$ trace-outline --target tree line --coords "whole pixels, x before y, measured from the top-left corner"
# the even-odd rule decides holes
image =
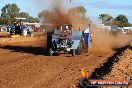
[[[33,17],[28,14],[30,13],[24,12],[20,12],[20,8],[18,7],[16,3],[12,3],[14,4],[6,4],[1,10],[0,24],[12,24],[10,23],[14,22],[14,18],[16,17],[27,18],[28,21],[31,22],[38,21],[38,19],[34,18]]]
[[[120,27],[125,27],[132,26],[132,24],[130,24],[127,17],[123,14],[121,14],[114,18],[110,15],[108,14],[100,14],[98,18],[99,18],[100,21],[101,19],[102,24],[109,26],[113,26],[112,25]]]
[[[21,12],[19,7],[18,7],[16,3],[12,3],[14,4],[6,4],[1,10],[0,24],[12,24],[10,23],[14,22],[14,18],[16,17],[20,17],[27,18],[28,20],[28,22],[39,22],[39,19],[37,18],[33,18],[33,17],[28,14],[30,13],[25,12]],[[131,25],[128,21],[128,19],[125,15],[121,14],[114,18],[109,14],[100,14],[98,18],[99,18],[99,21],[100,19],[102,23],[109,26],[115,25],[119,27],[121,27],[132,26],[132,23]],[[72,7],[70,10],[71,14],[74,15],[78,14],[82,16],[82,18],[86,19],[85,15],[86,15],[87,10],[83,7],[85,6],[79,6],[75,7]],[[45,11],[40,12],[38,15],[39,18],[44,17],[45,19],[49,19],[54,16],[54,14],[48,10],[43,10]]]
[[[28,20],[28,22],[39,22],[39,19],[38,18],[33,18],[33,17],[28,14],[30,13],[25,12],[21,12],[19,7],[18,7],[16,3],[12,3],[14,4],[6,4],[1,10],[0,24],[12,24],[13,21],[14,23],[14,18],[16,17],[27,18]],[[87,11],[86,10],[83,6],[76,6],[78,7],[74,7],[70,9],[72,13],[70,14],[81,14],[84,19],[85,17],[85,15]],[[38,14],[38,17],[41,18],[43,16],[45,19],[49,19],[54,16],[54,14],[48,10],[45,10],[41,12]]]

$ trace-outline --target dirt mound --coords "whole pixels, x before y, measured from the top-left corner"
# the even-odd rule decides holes
[[[109,74],[104,77],[104,79],[117,80],[127,80],[131,83],[129,83],[130,85],[126,88],[131,88],[132,86],[132,46],[129,46],[128,49],[123,52],[121,56],[118,56],[118,57],[120,60],[116,63],[113,65],[112,70]],[[120,88],[118,87],[113,87],[116,88]],[[106,88],[108,87],[104,87],[102,88]]]

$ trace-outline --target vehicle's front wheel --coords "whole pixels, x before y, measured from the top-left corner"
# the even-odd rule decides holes
[[[27,31],[28,30],[24,29],[22,31],[22,36],[26,37],[27,35]]]
[[[53,54],[53,52],[51,48],[49,50],[49,56],[52,56]]]
[[[47,49],[49,50],[52,46],[52,35],[49,31],[47,34]]]
[[[15,32],[12,28],[10,31],[10,35],[14,35],[15,33]]]
[[[33,33],[30,33],[30,37],[33,37]]]
[[[81,55],[82,53],[82,42],[80,40],[80,43],[75,51],[75,52],[77,55]]]

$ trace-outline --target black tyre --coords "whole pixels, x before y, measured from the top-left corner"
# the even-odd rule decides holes
[[[71,51],[72,53],[73,58],[75,55],[75,49],[72,49]]]
[[[22,31],[22,36],[26,37],[27,35],[27,31],[28,30],[24,29]]]
[[[90,87],[91,83],[89,78],[82,78],[80,81],[80,87],[78,88],[98,88],[95,86],[91,86]]]
[[[53,54],[53,52],[51,48],[49,50],[49,56],[52,56]]]
[[[47,34],[47,49],[50,50],[48,49],[52,48],[52,34],[53,33],[49,32]]]
[[[76,50],[75,51],[76,56],[77,55],[81,55],[82,53],[82,42],[80,40],[80,43]]]
[[[12,28],[10,31],[10,35],[14,35],[15,33],[15,32]]]
[[[30,32],[30,37],[33,37],[33,33]]]

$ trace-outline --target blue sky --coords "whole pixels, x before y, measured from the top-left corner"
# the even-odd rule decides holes
[[[115,17],[120,14],[123,14],[127,16],[129,20],[130,23],[132,23],[132,0],[72,0],[72,6],[83,5],[87,10],[87,16],[91,16],[89,17],[96,23],[98,22],[98,18],[99,14],[106,13],[107,13],[113,16],[114,17]],[[45,9],[47,9],[51,7],[50,5],[52,4],[49,4],[50,0],[0,0],[0,8],[1,10],[3,6],[5,6],[5,4],[9,4],[16,3],[21,10],[22,11],[29,12],[31,16],[36,17],[37,17],[39,12]],[[0,15],[1,13],[1,12],[0,10]],[[67,1],[69,0],[65,0]]]

